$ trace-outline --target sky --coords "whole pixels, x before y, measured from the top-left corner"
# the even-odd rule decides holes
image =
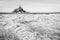
[[[22,8],[28,12],[60,12],[60,0],[0,0],[0,12],[11,12],[15,9],[17,8],[21,5]]]

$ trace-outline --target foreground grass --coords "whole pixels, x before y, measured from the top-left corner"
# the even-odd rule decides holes
[[[60,32],[59,28],[60,20],[59,18],[60,16],[59,14],[51,14],[47,15],[43,14],[44,15],[40,14],[21,14],[17,13],[19,14],[2,14],[2,16],[0,18],[1,19],[0,22],[1,26],[0,24],[1,27],[0,27],[2,31],[0,31],[1,35],[3,32],[4,37],[5,35],[6,40],[10,39],[11,40],[56,40],[54,39],[59,40],[59,36]]]

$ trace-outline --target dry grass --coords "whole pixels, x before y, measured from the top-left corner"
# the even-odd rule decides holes
[[[42,39],[42,40],[47,40],[48,39],[48,40],[52,38],[52,39],[55,39],[55,38],[57,39],[56,37],[53,36],[52,34],[56,33],[56,30],[58,30],[58,29],[55,29],[55,27],[57,27],[56,23],[60,24],[60,23],[58,23],[59,21],[58,19],[60,19],[57,17],[58,15],[55,15],[55,14],[45,15],[44,13],[42,16],[41,14],[6,14],[5,15],[3,14],[3,17],[1,21],[5,22],[4,24],[2,23],[2,25],[1,25],[3,28],[6,29],[8,37],[9,35],[14,35],[11,37],[14,38],[14,40],[19,40],[20,39],[20,40],[23,40],[23,36],[27,40],[28,38],[31,37],[30,39],[32,40],[31,38],[32,38],[33,35],[34,40],[38,40],[38,39],[41,40]],[[2,34],[0,30],[0,33]],[[53,37],[51,37],[52,35]],[[58,20],[58,22],[57,21]],[[5,24],[5,23],[7,23]],[[13,37],[13,36],[15,36]],[[16,36],[18,36],[16,37]],[[19,37],[17,38],[17,37]],[[22,39],[21,38],[22,37]],[[60,15],[59,15],[60,16]],[[18,35],[17,35],[18,34]],[[51,36],[50,35],[51,35]],[[26,38],[27,37],[27,38]]]

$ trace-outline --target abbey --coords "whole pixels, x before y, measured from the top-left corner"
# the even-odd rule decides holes
[[[26,12],[20,5],[18,8],[13,11],[15,13],[25,13]]]

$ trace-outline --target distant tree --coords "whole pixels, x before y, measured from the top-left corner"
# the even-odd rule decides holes
[[[18,12],[23,13],[27,12],[24,10],[23,9],[20,5],[18,8],[13,11],[13,12],[18,13]]]

